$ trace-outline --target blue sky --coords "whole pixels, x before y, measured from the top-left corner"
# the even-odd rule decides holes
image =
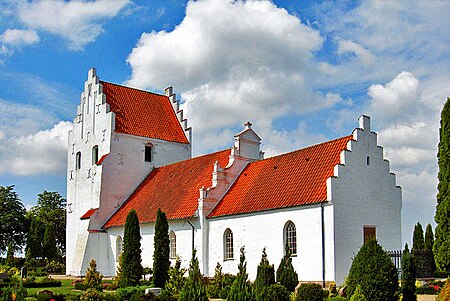
[[[217,0],[191,1],[166,1],[98,0],[94,1],[26,0],[3,0],[0,7],[0,185],[12,185],[28,208],[35,204],[37,194],[44,190],[57,191],[65,196],[66,140],[89,67],[94,66],[103,80],[161,92],[166,86],[173,85],[181,101],[194,135],[193,149],[195,155],[230,147],[234,135],[248,119],[263,140],[263,148],[269,156],[289,151],[351,133],[360,114],[370,114],[372,126],[379,134],[379,141],[403,191],[403,240],[409,243],[414,223],[418,221],[425,225],[433,221],[437,180],[437,163],[436,158],[440,110],[450,93],[450,24],[447,17],[450,7],[449,1],[231,1]]]

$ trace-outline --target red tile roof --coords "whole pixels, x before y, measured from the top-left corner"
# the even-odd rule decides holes
[[[250,163],[243,171],[230,189],[208,217],[216,217],[251,212],[261,211],[278,208],[290,207],[326,201],[327,195],[326,179],[334,174],[334,166],[340,163],[340,152],[346,148],[347,142],[352,139],[351,135],[342,138],[263,160]]]
[[[212,174],[214,166],[214,162],[218,161],[221,166],[226,166],[229,160],[230,150],[225,150],[154,169],[121,207],[106,223],[102,228],[107,228],[115,226],[120,226],[125,224],[126,218],[131,209],[136,209],[140,223],[155,222],[158,207],[165,213],[168,219],[179,219],[193,216],[198,207],[199,189],[202,187],[210,187],[212,184]]]
[[[96,163],[96,165],[101,165],[106,158],[109,154],[108,152],[108,154],[104,154]]]
[[[94,209],[90,209],[84,214],[80,217],[81,220],[88,219],[96,212],[98,208]]]
[[[189,143],[167,96],[157,94],[132,88],[106,82],[100,81],[103,87],[103,92],[106,96],[106,101],[110,106],[112,111],[116,114],[115,127],[115,131],[132,135],[159,139],[169,141],[184,143]]]

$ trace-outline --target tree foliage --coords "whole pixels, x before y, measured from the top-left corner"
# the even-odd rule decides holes
[[[263,300],[263,296],[267,293],[265,289],[269,287],[275,283],[274,266],[270,264],[267,258],[265,247],[262,252],[262,257],[260,262],[257,268],[257,276],[254,283],[254,288],[255,296],[257,301]]]
[[[355,292],[357,286],[360,285],[361,289],[367,300],[376,301],[394,301],[398,300],[397,292],[398,290],[398,276],[397,271],[390,257],[384,252],[382,248],[375,239],[370,239],[367,243],[363,245],[353,260],[347,280],[347,284],[348,294],[351,295]]]
[[[429,256],[430,258],[426,261],[429,262],[431,265],[431,273],[432,273],[436,270],[436,266],[434,258],[433,249],[434,240],[434,236],[431,224],[428,224],[426,228],[425,235],[425,251],[426,249],[429,253],[428,257]]]
[[[293,292],[298,284],[298,276],[294,269],[291,256],[290,249],[288,244],[286,244],[285,249],[285,253],[276,272],[276,280],[282,285],[286,287],[289,292]]]
[[[26,211],[17,194],[14,190],[14,186],[0,186],[0,254],[5,252],[10,241],[17,251],[21,250],[25,241],[26,223],[25,215]]]
[[[245,257],[245,251],[244,247],[240,247],[240,261],[238,267],[238,273],[229,291],[227,301],[254,301],[254,296],[250,284],[248,280],[248,275],[246,269],[247,264]]]
[[[436,299],[436,301],[446,301],[450,300],[450,278],[448,278],[444,286],[441,290],[439,294]]]
[[[186,273],[186,269],[181,268],[181,261],[178,257],[174,267],[170,267],[169,272],[169,278],[161,294],[165,295],[165,299],[161,300],[168,300],[166,299],[174,300],[178,300],[180,293],[184,286],[186,281],[183,275]]]
[[[402,301],[415,301],[417,300],[415,284],[416,278],[416,271],[414,259],[410,252],[407,243],[403,252],[401,266],[402,266],[401,285],[402,292],[403,296]]]
[[[123,247],[121,273],[119,283],[120,287],[134,286],[138,285],[141,278],[143,274],[143,270],[141,256],[141,245],[140,241],[141,239],[139,223],[138,218],[136,211],[132,209],[127,216],[124,231]]]
[[[43,258],[43,246],[42,233],[45,231],[43,225],[38,218],[32,217],[31,223],[28,231],[27,238],[27,245],[26,249],[29,254],[30,258],[36,259],[37,258]]]
[[[170,250],[169,249],[170,245],[169,232],[168,234],[169,228],[167,218],[165,213],[158,209],[157,213],[157,217],[155,225],[154,243],[153,266],[153,283],[155,287],[165,288],[164,287],[168,279],[168,273],[170,265],[169,254]]]
[[[413,237],[413,249],[416,250],[423,250],[425,249],[424,234],[422,226],[418,221],[414,228]]]
[[[11,266],[13,265],[14,257],[14,247],[12,242],[9,242],[8,245],[7,249],[6,260],[5,262],[7,266]]]
[[[439,182],[438,187],[437,204],[435,218],[437,225],[435,231],[435,240],[433,248],[433,251],[437,268],[443,271],[450,271],[450,187],[450,98],[448,98],[441,113],[440,130],[440,140],[438,150],[438,164],[439,168],[438,177]]]
[[[54,229],[56,244],[60,254],[63,255],[65,254],[65,248],[66,244],[65,240],[66,236],[66,200],[57,192],[51,192],[45,191],[42,193],[37,195],[37,205],[31,208],[30,212],[28,214],[28,219],[37,219],[39,223],[45,225],[42,227],[42,231],[47,224],[52,224]]]
[[[181,292],[180,291],[180,296],[179,301],[190,301],[194,300],[199,301],[207,301],[209,300],[207,295],[205,283],[204,285],[203,281],[203,277],[201,273],[199,268],[199,264],[198,260],[196,256],[196,251],[194,248],[188,271],[189,275],[185,284]]]
[[[224,275],[222,271],[222,267],[218,261],[215,268],[215,272],[214,276],[209,283],[207,289],[209,297],[214,298],[219,298],[222,290],[224,286]]]
[[[352,296],[351,295],[350,301],[367,301],[367,300],[362,292],[361,287],[362,286],[358,285],[355,291]]]
[[[50,261],[57,258],[58,257],[58,253],[56,245],[55,229],[53,224],[52,223],[48,223],[45,228],[44,234],[43,247],[43,253],[44,257],[48,259]]]

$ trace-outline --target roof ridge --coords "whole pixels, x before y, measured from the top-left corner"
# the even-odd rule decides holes
[[[303,148],[295,150],[280,154],[267,158],[264,159],[251,162],[250,163],[250,164],[259,163],[257,162],[267,161],[272,159],[277,158],[295,153],[303,151],[310,149],[314,147],[318,147],[329,143],[335,142],[339,140],[351,138],[350,137],[354,135],[348,135],[338,138],[337,138],[319,143]]]
[[[129,89],[135,90],[137,91],[146,93],[151,94],[158,96],[162,96],[167,98],[169,97],[164,94],[161,94],[150,91],[137,88],[128,86],[115,83],[112,83],[107,81],[101,80],[99,80],[100,83],[104,83],[113,85],[118,86]]]

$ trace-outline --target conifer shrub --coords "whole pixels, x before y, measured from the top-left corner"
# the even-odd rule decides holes
[[[238,267],[238,273],[229,291],[227,301],[254,301],[255,299],[253,294],[252,289],[248,280],[248,275],[246,271],[246,267],[247,265],[245,257],[245,251],[244,247],[240,247],[240,261]]]
[[[180,292],[183,288],[186,281],[184,274],[186,273],[186,269],[181,268],[181,262],[179,258],[177,258],[176,262],[174,267],[170,267],[169,272],[169,279],[161,293],[159,297],[162,300],[167,300],[165,301],[174,300],[178,300]]]
[[[401,288],[403,297],[402,300],[405,301],[415,301],[417,300],[415,283],[416,279],[416,272],[414,259],[409,251],[407,243],[403,252],[401,266],[402,264]]]
[[[228,298],[228,294],[232,285],[233,285],[234,281],[236,278],[236,276],[232,274],[224,274],[223,281],[223,285],[219,295],[221,299],[226,299]]]
[[[169,228],[167,218],[165,213],[158,208],[156,221],[155,224],[154,245],[153,264],[153,283],[155,287],[165,288],[164,287],[168,279],[168,274],[170,265],[169,254],[170,250],[169,249],[170,245],[169,232],[168,234]]]
[[[262,253],[262,257],[260,262],[257,268],[257,276],[254,283],[254,288],[255,296],[257,301],[266,300],[268,299],[263,297],[268,293],[266,289],[275,283],[274,266],[269,263],[266,252],[264,247]]]
[[[370,239],[367,243],[362,246],[353,260],[347,280],[347,291],[350,296],[354,293],[358,285],[360,285],[362,292],[367,299],[373,301],[394,301],[398,300],[398,276],[396,268],[388,255],[384,252],[382,248],[375,239]]]
[[[206,287],[203,281],[203,277],[201,273],[199,268],[199,264],[198,260],[196,256],[196,251],[194,248],[188,271],[189,275],[187,280],[180,294],[179,301],[190,301],[194,300],[199,301],[209,301],[206,291]]]
[[[282,285],[278,283],[273,284],[267,287],[263,287],[258,300],[263,301],[290,301],[290,294],[286,288]]]
[[[294,292],[298,284],[298,274],[296,273],[292,264],[292,260],[289,246],[290,245],[286,244],[285,249],[285,253],[276,272],[276,281],[282,285],[286,287],[289,292]]]
[[[90,262],[90,266],[87,270],[86,275],[84,279],[84,284],[87,290],[88,289],[90,288],[95,289],[101,291],[102,289],[102,281],[103,275],[100,274],[97,270],[96,262],[93,258]]]
[[[356,288],[355,292],[353,294],[350,299],[350,301],[368,301],[362,292],[361,287],[359,284]]]
[[[322,289],[321,285],[314,283],[302,283],[298,289],[297,294],[297,301],[323,301],[326,297],[327,292]]]
[[[338,296],[331,296],[333,297],[329,297],[325,300],[328,301],[347,301],[348,299],[344,297]]]
[[[141,239],[139,223],[138,218],[136,211],[132,209],[127,216],[124,231],[123,247],[122,260],[122,267],[120,278],[120,287],[134,286],[138,285],[141,278],[143,274],[143,268],[141,262],[141,245],[140,241]]]
[[[220,293],[224,285],[224,275],[222,271],[222,267],[218,261],[215,268],[215,273],[213,278],[211,279],[207,288],[207,291],[210,298],[218,298],[220,297]]]

